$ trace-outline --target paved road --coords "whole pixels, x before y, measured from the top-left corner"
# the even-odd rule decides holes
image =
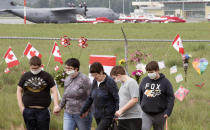
[[[24,19],[16,17],[0,17],[0,24],[24,24]],[[25,23],[29,24],[33,24],[34,23],[28,21]]]
[[[16,17],[0,17],[0,24],[24,24],[24,20],[22,18]],[[190,19],[185,20],[188,22],[186,23],[194,23],[206,21],[208,20],[204,19],[197,19],[199,18],[195,19],[192,18]],[[27,24],[34,24],[34,23],[27,21]]]

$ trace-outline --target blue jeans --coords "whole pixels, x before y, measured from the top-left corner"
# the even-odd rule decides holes
[[[26,126],[27,130],[49,130],[50,118],[50,114],[48,109],[47,108],[45,109],[39,109],[25,108],[23,112],[23,116]]]
[[[92,114],[90,113],[88,113],[87,117],[83,118],[80,118],[80,114],[72,114],[65,112],[64,113],[64,117],[63,130],[76,130],[77,127],[80,130],[91,130],[92,116]]]

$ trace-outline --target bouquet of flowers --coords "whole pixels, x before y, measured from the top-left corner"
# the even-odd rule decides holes
[[[70,45],[71,45],[70,41],[72,40],[67,36],[65,34],[64,37],[62,37],[60,38],[61,42],[59,43],[65,47],[69,46]]]
[[[86,48],[88,46],[87,42],[87,38],[81,37],[78,41],[78,46],[82,48]]]
[[[138,50],[137,50],[129,56],[131,56],[131,57],[129,61],[134,64],[139,63],[143,60],[147,60],[147,59],[150,55],[151,54],[146,54]]]
[[[141,76],[143,75],[143,71],[141,70],[136,70],[132,72],[132,76],[134,76],[138,84],[139,84]]]
[[[136,65],[136,70],[141,70],[143,73],[144,75],[146,72],[146,64],[140,63]]]
[[[71,44],[71,41],[70,43],[71,39],[72,38],[70,38],[66,35],[65,35],[59,39],[61,40],[60,44],[65,47],[68,47],[70,49],[69,53],[70,52],[71,57],[75,57],[72,55],[74,54],[71,50],[71,47],[73,48],[75,47],[75,44]],[[88,47],[87,40],[88,42],[88,39],[84,37],[80,37],[78,40],[78,47],[81,47],[79,54],[78,60],[79,59],[82,53],[83,49],[84,48]],[[70,48],[70,44],[71,46]]]
[[[55,74],[55,78],[54,78],[57,84],[58,85],[62,87],[64,87],[64,83],[65,79],[68,75],[66,74],[64,70],[60,71],[59,71]]]

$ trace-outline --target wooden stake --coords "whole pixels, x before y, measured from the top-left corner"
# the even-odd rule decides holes
[[[124,32],[123,27],[121,27],[121,30],[123,34],[125,41],[124,47],[125,51],[125,70],[128,75],[128,63],[127,65],[128,59],[128,44],[126,34]]]

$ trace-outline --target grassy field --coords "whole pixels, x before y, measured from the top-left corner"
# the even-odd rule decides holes
[[[174,91],[176,91],[181,84],[190,91],[189,93],[183,102],[176,100],[173,112],[171,116],[168,120],[168,124],[169,130],[210,130],[210,84],[208,80],[210,76],[210,70],[207,66],[207,70],[200,76],[193,68],[191,63],[194,58],[202,58],[204,57],[210,60],[210,43],[192,43],[188,42],[184,43],[185,52],[192,55],[190,62],[188,71],[187,82],[176,83],[175,76],[180,73],[184,75],[184,71],[182,65],[181,55],[176,52],[169,42],[162,43],[136,42],[129,42],[128,44],[129,54],[138,49],[141,51],[152,55],[147,61],[143,61],[144,64],[151,60],[155,60],[159,61],[164,60],[166,65],[165,69],[160,71],[165,74],[173,84]],[[82,36],[89,38],[108,38],[119,39],[123,38],[120,28],[123,27],[128,39],[134,38],[137,39],[162,39],[173,40],[178,32],[183,39],[188,40],[210,40],[210,23],[189,23],[187,24],[107,24],[98,24],[94,25],[84,24],[51,24],[15,25],[0,25],[0,36],[13,36],[36,37],[61,37],[65,35],[74,38],[78,38]],[[9,46],[11,46],[18,59],[22,56],[27,43],[30,42],[43,56],[42,60],[46,67],[54,41],[44,40],[43,41],[37,40],[22,40],[2,39],[0,42],[1,47],[0,50],[0,73],[0,129],[4,130],[17,129],[22,129],[24,122],[18,108],[16,97],[16,86],[21,76],[21,72],[28,69],[28,59],[25,57],[21,58],[21,63],[18,67],[11,68],[11,72],[8,74],[3,73],[6,66],[3,57]],[[81,72],[88,74],[89,55],[92,54],[113,55],[117,55],[117,61],[124,58],[124,42],[104,42],[88,41],[89,46],[84,49],[79,48],[76,41],[72,41],[70,48],[65,48],[59,45],[62,56],[64,61],[71,57],[78,58],[81,52],[80,60],[81,64]],[[58,117],[52,115],[51,120],[51,130],[62,130],[62,115]],[[53,62],[53,56],[46,71],[54,75],[54,67],[60,64]],[[178,73],[170,75],[169,68],[174,65],[178,65]],[[203,88],[196,87],[195,83],[206,82]],[[131,72],[135,69],[135,65],[129,64],[129,72]],[[62,94],[63,92],[63,88],[59,88]]]

